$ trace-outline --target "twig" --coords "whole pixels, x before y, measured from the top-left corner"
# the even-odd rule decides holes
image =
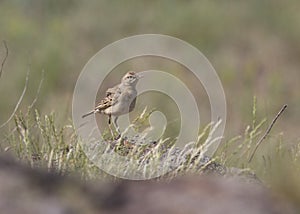
[[[6,126],[14,116],[19,107],[19,105],[20,105],[22,101],[24,96],[27,89],[29,76],[30,71],[29,69],[26,76],[26,80],[24,88],[22,93],[17,103],[13,112],[6,122],[1,125],[0,128],[0,129]]]
[[[0,71],[0,79],[2,74],[3,72],[3,68],[5,63],[8,56],[8,52],[9,53],[7,45],[5,40],[3,40],[3,42],[6,52],[5,51],[5,56],[1,64]]]
[[[249,164],[251,162],[253,158],[255,153],[260,145],[270,132],[272,128],[281,114],[283,113],[288,106],[289,105],[285,104],[278,113],[273,120],[264,134],[257,143],[248,161]]]
[[[32,103],[31,104],[28,108],[29,109],[27,113],[27,116],[31,110],[37,101],[37,100],[39,96],[40,92],[44,79],[44,70],[42,70],[42,77],[39,84],[37,91],[36,96]],[[7,134],[6,137],[7,138],[11,136],[17,129],[17,127],[14,128],[14,129],[10,131],[11,132]],[[1,141],[4,142],[4,140]]]
[[[36,95],[30,106],[28,107],[28,111],[29,113],[37,101],[39,96],[40,92],[44,79],[44,70],[42,70],[42,77],[39,84],[36,94]]]
[[[39,84],[37,91],[36,96],[32,103],[31,104],[28,108],[28,109],[27,116],[31,110],[37,101],[37,100],[39,96],[40,92],[44,79],[44,69],[42,72],[42,77]],[[10,137],[17,129],[17,127],[16,127],[10,131],[6,136],[6,138]],[[4,140],[1,141],[4,142]],[[1,146],[1,142],[0,144]],[[2,126],[1,127],[2,129]]]

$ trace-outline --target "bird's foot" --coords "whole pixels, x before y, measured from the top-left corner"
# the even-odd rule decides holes
[[[118,134],[115,138],[114,136],[114,140],[119,140],[121,138],[121,134],[119,132]]]

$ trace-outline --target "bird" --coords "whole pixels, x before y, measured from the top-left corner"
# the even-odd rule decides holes
[[[120,135],[120,129],[117,123],[118,117],[122,115],[126,114],[130,112],[135,108],[137,92],[136,87],[138,81],[142,76],[142,75],[133,71],[129,71],[121,78],[121,83],[111,88],[107,89],[105,96],[96,106],[93,110],[83,115],[82,118],[98,113],[108,115],[108,123],[110,126],[112,115],[114,118],[113,123],[119,135]]]

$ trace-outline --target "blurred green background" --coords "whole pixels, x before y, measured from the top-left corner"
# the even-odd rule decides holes
[[[298,0],[280,0],[266,1],[262,0],[242,1],[220,1],[212,0],[202,1],[182,0],[156,1],[136,0],[124,1],[94,0],[85,2],[77,0],[0,0],[0,39],[7,42],[9,49],[9,55],[0,82],[0,124],[6,121],[16,104],[24,87],[26,72],[30,70],[28,90],[20,108],[25,109],[34,99],[44,69],[45,77],[36,107],[43,113],[54,111],[62,121],[71,117],[72,94],[77,78],[83,67],[91,57],[103,47],[117,40],[136,34],[152,33],[165,34],[182,39],[196,47],[207,57],[216,70],[223,84],[227,100],[227,112],[226,137],[230,138],[243,132],[252,119],[253,96],[257,96],[257,112],[259,118],[267,118],[269,123],[284,103],[289,104],[288,109],[275,127],[274,133],[282,132],[287,142],[293,142],[299,137],[300,103],[300,70],[300,4]],[[2,43],[0,49],[1,62],[5,55],[5,50]]]

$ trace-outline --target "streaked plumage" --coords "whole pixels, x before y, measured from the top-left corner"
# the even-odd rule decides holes
[[[112,88],[110,88],[106,91],[106,95],[98,104],[93,110],[82,116],[83,118],[92,114],[96,113],[100,113],[105,114],[109,116],[109,125],[111,122],[111,116],[115,116],[114,124],[119,132],[119,129],[117,123],[118,116],[125,114],[132,111],[135,106],[137,93],[136,89],[136,85],[138,81],[141,76],[132,71],[127,73],[122,79],[121,83]]]

